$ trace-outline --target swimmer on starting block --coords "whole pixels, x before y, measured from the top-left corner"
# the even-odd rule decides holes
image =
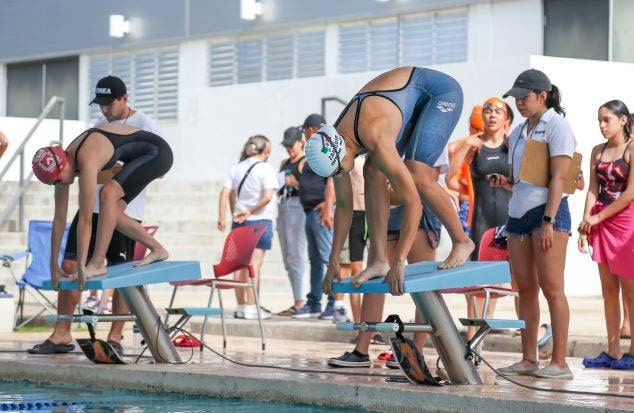
[[[462,228],[449,196],[437,182],[434,164],[443,152],[461,113],[463,100],[462,89],[456,80],[441,72],[419,67],[402,67],[387,72],[370,81],[352,99],[333,126],[325,125],[306,142],[306,154],[309,165],[319,176],[335,176],[336,203],[333,247],[324,283],[328,292],[334,278],[340,279],[338,257],[352,220],[352,195],[349,171],[354,167],[354,156],[367,152],[368,156],[364,170],[367,217],[371,242],[368,267],[352,280],[357,285],[374,277],[385,276],[393,295],[403,294],[403,281],[405,260],[416,235],[422,211],[421,197],[447,228],[453,243],[452,251],[439,268],[444,269],[463,265],[474,249],[474,245]],[[389,207],[388,180],[395,196],[403,206],[403,216],[400,237],[392,262],[387,260],[387,222]]]
[[[134,240],[147,246],[152,252],[135,266],[140,266],[167,259],[169,255],[165,248],[144,229],[140,223],[124,214],[127,204],[133,199],[152,181],[166,174],[172,166],[174,156],[168,143],[156,134],[123,125],[104,125],[88,129],[71,142],[65,150],[59,146],[45,147],[37,151],[32,162],[34,174],[45,184],[55,185],[55,210],[51,248],[51,257],[57,258],[66,223],[68,208],[69,186],[79,176],[79,200],[77,278],[80,290],[85,289],[85,279],[106,274],[105,255],[115,228]],[[123,162],[123,167],[102,188],[99,194],[101,204],[94,252],[89,262],[88,257],[93,207],[97,193],[97,176],[100,171],[111,168],[117,161]],[[51,274],[53,287],[57,291],[59,280],[65,273],[56,265],[52,265]]]

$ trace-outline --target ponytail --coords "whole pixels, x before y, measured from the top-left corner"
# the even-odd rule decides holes
[[[617,100],[612,100],[605,103],[599,107],[599,110],[603,108],[610,110],[613,114],[619,118],[624,117],[626,118],[626,122],[623,127],[623,131],[625,140],[629,140],[631,136],[632,132],[632,115],[627,107],[623,101]]]
[[[559,90],[556,85],[552,84],[552,87],[551,91],[547,91],[546,106],[548,109],[552,108],[558,113],[565,117],[566,113],[565,110],[561,105],[561,95]]]
[[[240,162],[248,158],[259,154],[265,151],[267,147],[270,143],[269,139],[262,135],[254,135],[248,139],[244,146],[240,156]]]

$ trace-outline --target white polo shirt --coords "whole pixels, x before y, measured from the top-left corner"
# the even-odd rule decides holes
[[[509,204],[508,212],[510,217],[520,218],[531,209],[547,203],[549,189],[525,182],[520,181],[520,174],[527,136],[527,123],[526,121],[514,128],[509,138],[509,163],[513,169],[513,192]],[[542,116],[538,123],[530,134],[530,138],[538,141],[547,142],[549,146],[550,157],[565,156],[572,158],[576,145],[576,140],[568,121],[551,107]]]
[[[104,117],[102,116],[97,120],[94,126],[96,127],[109,124],[123,124],[157,134],[160,134],[158,126],[155,120],[142,112],[137,110],[132,115],[128,117],[124,124],[124,119],[110,122]],[[143,221],[146,203],[146,189],[143,189],[128,205],[125,210],[125,214],[134,219],[139,221]],[[96,196],[95,205],[93,211],[95,213],[99,213],[99,196]],[[97,193],[98,194],[103,185],[97,185]]]

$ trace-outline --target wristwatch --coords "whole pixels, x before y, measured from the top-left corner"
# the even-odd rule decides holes
[[[552,217],[547,215],[543,215],[542,220],[542,222],[552,224],[554,225],[555,221],[556,220]]]

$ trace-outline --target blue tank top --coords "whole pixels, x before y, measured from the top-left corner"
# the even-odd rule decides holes
[[[299,181],[299,195],[300,201],[305,212],[310,212],[319,204],[325,200],[325,190],[327,179],[318,175],[312,170],[307,162],[304,165]]]

